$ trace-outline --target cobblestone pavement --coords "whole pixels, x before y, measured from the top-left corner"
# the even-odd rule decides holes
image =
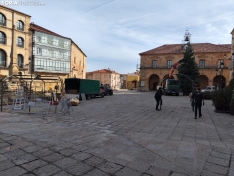
[[[184,176],[199,175],[206,176],[227,175],[231,176],[234,175],[234,157],[233,153],[234,145],[234,116],[227,114],[215,113],[211,101],[207,100],[202,108],[202,118],[194,119],[194,114],[191,109],[189,98],[184,96],[163,96],[163,105],[161,111],[156,111],[155,108],[154,92],[116,91],[114,95],[81,102],[78,106],[74,106],[71,115],[55,114],[51,114],[46,117],[42,117],[33,115],[20,115],[4,113],[0,113],[0,176],[33,175],[44,175],[67,176],[71,175],[102,176],[112,175],[121,176],[168,176]]]

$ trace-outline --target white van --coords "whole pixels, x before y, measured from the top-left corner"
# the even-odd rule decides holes
[[[214,86],[206,86],[206,88],[201,90],[201,92],[212,92],[216,90],[216,87]]]

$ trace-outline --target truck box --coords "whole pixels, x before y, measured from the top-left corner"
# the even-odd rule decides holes
[[[78,95],[80,100],[81,100],[82,94],[85,95],[86,99],[88,100],[92,98],[97,96],[104,97],[104,94],[100,88],[100,81],[96,80],[83,79],[75,78],[66,78],[65,81],[65,90],[66,94],[76,94]]]

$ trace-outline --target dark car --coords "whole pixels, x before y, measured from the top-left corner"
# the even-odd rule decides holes
[[[113,95],[113,91],[108,84],[104,84],[103,86],[102,84],[102,88],[105,96],[108,95]]]

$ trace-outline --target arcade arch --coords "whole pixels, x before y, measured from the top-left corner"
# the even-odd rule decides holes
[[[152,74],[149,78],[149,90],[156,90],[158,85],[160,85],[160,79],[158,75],[156,74]]]
[[[200,75],[198,78],[198,83],[199,81],[200,85],[199,87],[202,89],[203,89],[207,86],[209,85],[209,81],[208,77],[204,75]]]
[[[218,87],[223,88],[226,86],[226,78],[225,77],[221,75],[218,75],[214,77],[213,81],[213,85]]]

